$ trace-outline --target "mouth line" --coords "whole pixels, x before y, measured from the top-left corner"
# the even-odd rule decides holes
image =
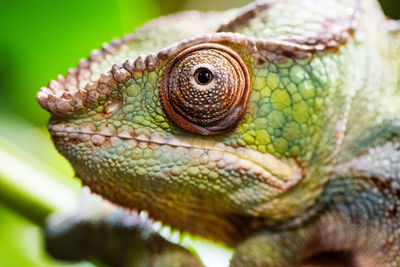
[[[300,181],[302,176],[302,169],[292,160],[278,158],[271,154],[267,153],[263,153],[244,147],[235,148],[224,145],[223,143],[199,137],[194,138],[182,136],[178,139],[171,135],[167,135],[160,133],[155,133],[150,136],[144,134],[134,135],[123,132],[119,134],[108,132],[97,132],[86,129],[81,131],[73,129],[56,129],[58,125],[49,125],[49,131],[52,136],[64,137],[68,137],[72,139],[81,138],[85,136],[90,137],[91,142],[100,147],[105,142],[107,138],[117,138],[125,140],[141,142],[158,145],[166,145],[179,148],[193,149],[195,153],[201,153],[208,152],[210,157],[215,159],[220,158],[226,161],[235,161],[235,165],[238,170],[245,173],[246,171],[251,170],[258,176],[266,180],[267,183],[279,190],[285,191],[292,187]]]

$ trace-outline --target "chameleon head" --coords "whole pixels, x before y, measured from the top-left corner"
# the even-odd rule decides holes
[[[312,159],[314,149],[321,142],[334,142],[334,134],[323,139],[320,130],[324,127],[325,105],[334,105],[325,100],[336,79],[333,74],[327,77],[326,67],[335,63],[329,58],[320,58],[311,63],[311,49],[287,42],[258,40],[235,33],[209,33],[207,28],[204,35],[192,38],[190,31],[185,37],[167,34],[171,28],[185,31],[190,23],[198,25],[201,20],[216,23],[220,16],[215,13],[183,13],[178,20],[167,17],[149,24],[137,32],[92,53],[88,60],[82,60],[78,67],[40,91],[37,95],[38,103],[52,114],[48,127],[57,148],[72,164],[78,177],[93,191],[118,204],[131,208],[148,211],[150,216],[176,228],[233,245],[243,233],[261,221],[266,225],[289,217],[303,202],[301,192],[296,197],[286,198],[285,192],[296,187],[305,176],[303,170]],[[332,127],[336,127],[336,116],[331,114]],[[149,37],[161,39],[157,44],[151,43]],[[230,24],[222,24],[226,32]],[[309,182],[307,186],[319,186]],[[334,146],[325,146],[330,151]],[[233,23],[243,22],[232,19]],[[256,5],[251,8],[262,8]]]

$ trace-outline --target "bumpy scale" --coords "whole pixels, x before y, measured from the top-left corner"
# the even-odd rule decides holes
[[[92,52],[89,58],[39,92],[36,97],[41,106],[52,114],[48,127],[57,148],[72,164],[78,177],[94,192],[121,206],[148,211],[150,216],[180,230],[221,242],[236,249],[231,266],[293,266],[310,256],[323,251],[351,251],[358,266],[400,266],[400,142],[400,26],[384,17],[377,3],[372,0],[288,0],[260,2],[219,13],[186,12],[157,19],[121,39]]]

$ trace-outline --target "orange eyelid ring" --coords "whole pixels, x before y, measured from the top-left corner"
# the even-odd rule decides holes
[[[160,96],[163,107],[169,118],[177,125],[181,128],[189,132],[202,135],[217,135],[235,125],[240,119],[245,111],[250,91],[250,76],[247,66],[237,52],[226,46],[215,43],[205,43],[190,47],[182,51],[169,62],[163,74],[160,92]],[[201,84],[194,82],[197,80],[193,76],[197,69],[206,69],[210,68],[212,82]]]

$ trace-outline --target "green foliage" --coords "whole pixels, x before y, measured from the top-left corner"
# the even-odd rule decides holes
[[[38,89],[42,86],[46,86],[50,80],[56,78],[58,74],[65,74],[67,69],[75,66],[80,58],[87,57],[90,51],[101,46],[102,42],[109,42],[112,38],[119,37],[150,19],[159,15],[157,5],[154,1],[142,0],[110,0],[102,1],[88,0],[84,1],[76,0],[64,1],[42,0],[29,1],[18,0],[14,1],[2,1],[0,11],[0,23],[2,27],[0,34],[0,97],[8,112],[12,112],[22,116],[37,124],[44,125],[48,117],[46,112],[41,109],[33,100]]]

